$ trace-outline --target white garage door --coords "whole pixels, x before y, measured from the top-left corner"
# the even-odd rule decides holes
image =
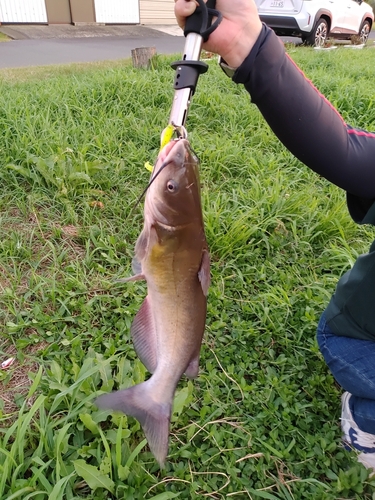
[[[0,22],[7,23],[47,23],[47,14],[44,0],[0,0]]]
[[[96,23],[112,23],[135,24],[139,23],[139,0],[95,0]]]

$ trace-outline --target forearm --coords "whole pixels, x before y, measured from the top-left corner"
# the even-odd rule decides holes
[[[237,71],[234,78],[237,83],[244,83],[251,97],[278,138],[295,156],[313,170],[338,186],[355,195],[367,198],[375,198],[375,135],[353,129],[347,126],[340,115],[332,106],[317,90],[285,53],[282,43],[271,30],[264,26],[257,43],[247,58]]]

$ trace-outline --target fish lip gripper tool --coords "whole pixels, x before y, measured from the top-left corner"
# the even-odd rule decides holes
[[[174,87],[175,91],[169,120],[169,124],[173,125],[177,133],[182,137],[187,137],[185,126],[188,112],[192,97],[194,94],[199,76],[208,70],[208,65],[204,62],[200,61],[200,57],[203,43],[207,40],[210,34],[215,30],[222,20],[222,14],[215,9],[216,0],[208,0],[206,4],[203,0],[198,0],[199,6],[192,15],[187,18],[184,33],[186,38],[182,60],[177,61],[171,64],[172,68],[175,69]],[[213,16],[217,19],[212,23]]]

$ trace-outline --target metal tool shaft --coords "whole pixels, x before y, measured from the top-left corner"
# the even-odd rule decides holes
[[[195,89],[188,87],[175,90],[171,111],[169,119],[169,123],[178,126],[184,126],[187,116],[189,106]],[[201,35],[196,33],[189,33],[186,37],[182,61],[199,61],[203,42],[203,39]],[[176,66],[176,79],[178,82],[179,75],[179,71],[183,71],[183,67]]]

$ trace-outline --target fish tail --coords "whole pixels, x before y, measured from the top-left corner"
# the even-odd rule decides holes
[[[160,402],[153,400],[151,379],[147,381],[124,390],[102,395],[94,402],[99,408],[119,411],[134,417],[140,422],[148,442],[151,451],[161,467],[163,467],[168,453],[169,430],[172,406],[172,397],[167,401]]]

